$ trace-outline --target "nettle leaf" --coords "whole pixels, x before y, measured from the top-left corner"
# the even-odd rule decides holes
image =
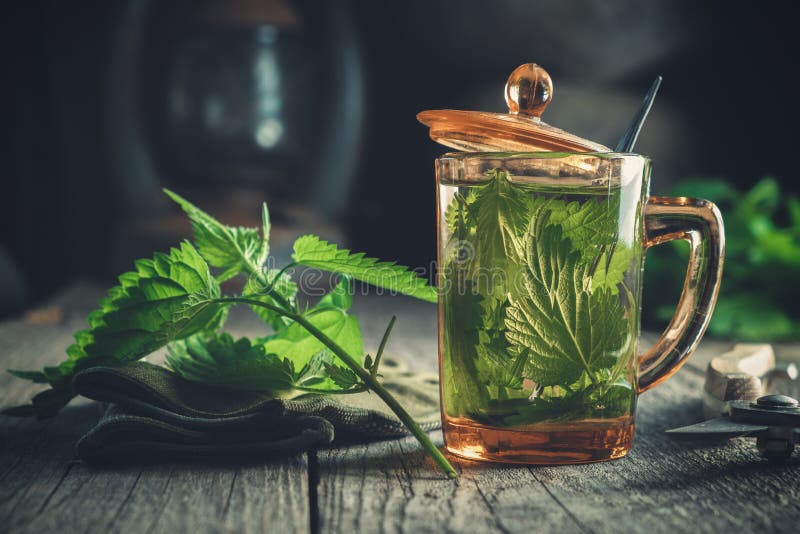
[[[460,269],[464,275],[471,277],[475,268],[480,267],[476,260],[475,229],[468,224],[468,206],[475,197],[473,192],[464,195],[459,192],[455,194],[451,202],[446,209],[445,219],[451,233],[447,240],[447,244],[440,258],[441,264],[438,272],[439,280],[447,278],[449,273]]]
[[[260,392],[283,397],[305,391],[318,391],[322,393],[332,393],[345,392],[360,383],[350,369],[344,369],[334,364],[334,357],[330,352],[321,351],[313,356],[305,365],[297,367],[291,359],[267,352],[262,344],[252,342],[246,338],[235,340],[227,333],[216,335],[197,335],[184,340],[171,343],[168,347],[167,362],[170,368],[187,380],[230,389]],[[353,380],[344,380],[347,370],[352,374]]]
[[[542,386],[557,385],[567,386],[577,381],[584,371],[593,377],[598,371],[612,367],[618,358],[615,351],[621,349],[626,338],[627,326],[624,310],[617,295],[603,287],[595,290],[586,287],[590,266],[581,263],[580,253],[571,249],[570,240],[563,238],[561,226],[550,226],[546,217],[538,220],[533,231],[529,232],[525,244],[526,296],[509,298],[511,303],[506,312],[507,339],[514,354],[529,354],[526,370],[527,376]]]
[[[170,368],[187,380],[228,388],[251,391],[279,391],[290,390],[294,382],[294,369],[290,361],[285,360],[272,353],[267,353],[260,344],[253,345],[246,337],[235,341],[230,335],[224,334],[207,336],[197,335],[184,340],[171,343],[168,347],[167,362]]]
[[[523,378],[527,360],[527,354],[514,354],[509,351],[504,339],[495,338],[486,342],[482,342],[476,346],[476,352],[479,357],[476,361],[477,377],[484,385],[511,390],[518,390],[524,396],[529,396],[530,390],[526,394],[523,385]]]
[[[297,239],[294,244],[293,260],[299,264],[345,275],[369,284],[431,302],[437,302],[437,290],[408,268],[392,262],[382,262],[375,258],[368,257],[363,253],[352,253],[346,249],[342,249],[313,235],[306,235]]]
[[[592,265],[593,273],[591,273],[591,290],[605,289],[615,294],[619,293],[619,286],[624,280],[625,273],[629,270],[634,254],[632,248],[618,241],[615,245],[608,247],[598,256]]]
[[[326,308],[317,310],[311,310],[304,316],[308,321],[336,343],[357,361],[361,360],[364,353],[360,328],[357,319],[353,316],[338,308]],[[292,361],[298,369],[309,363],[316,354],[329,350],[322,342],[312,335],[300,324],[293,322],[290,326],[263,341],[263,347],[266,352],[276,353]]]
[[[476,189],[473,200],[467,205],[467,222],[476,229],[476,255],[479,260],[493,262],[505,257],[514,257],[517,251],[516,246],[519,237],[523,235],[527,229],[530,221],[534,197],[522,188],[511,183],[508,173],[498,170],[488,172],[490,181]]]
[[[295,307],[298,288],[288,272],[281,273],[278,269],[266,269],[261,276],[249,276],[242,293],[249,298],[281,307],[279,303],[270,295],[264,292],[271,287],[271,292],[278,293],[290,306]],[[250,306],[251,309],[277,332],[289,326],[293,321],[286,317],[279,314],[272,310],[259,306]]]
[[[324,367],[334,384],[343,390],[349,390],[359,384],[360,382],[357,376],[353,370],[349,368],[325,362]]]
[[[41,373],[13,371],[14,375],[38,382],[44,377],[52,389],[41,392],[33,398],[33,410],[38,417],[52,416],[73,397],[70,382],[75,372],[92,365],[115,365],[137,360],[176,339],[184,338],[201,331],[218,328],[224,320],[227,306],[209,301],[220,296],[219,285],[210,273],[207,264],[190,243],[184,241],[180,248],[172,248],[169,254],[157,253],[153,258],[135,261],[136,270],[119,276],[120,285],[109,290],[108,296],[100,301],[100,308],[88,316],[89,329],[79,331],[74,335],[76,342],[67,349],[68,359],[56,367],[46,367]]]
[[[333,289],[321,298],[316,307],[319,308],[332,306],[344,310],[350,310],[353,300],[351,277],[344,275],[339,275],[339,281]]]
[[[754,339],[775,340],[790,339],[797,334],[797,325],[792,321],[790,316],[771,302],[769,297],[762,294],[741,292],[737,294],[729,295],[719,301],[716,306],[709,329],[714,335],[729,337],[735,339]],[[668,318],[672,315],[673,309],[669,309]]]
[[[612,245],[616,240],[617,225],[619,205],[619,195],[614,195],[607,198],[591,199],[581,203],[576,201],[567,203],[561,201],[553,201],[543,204],[541,213],[546,213],[550,224],[560,226],[564,237],[570,240],[574,248],[580,252],[582,261],[593,261],[604,248]],[[562,206],[556,206],[556,202]]]
[[[269,252],[268,244],[270,229],[269,215],[266,204],[262,204],[262,236],[256,228],[233,227],[224,225],[208,214],[174,192],[164,188],[164,192],[182,208],[190,218],[193,231],[195,245],[202,256],[211,266],[223,269],[222,273],[217,277],[220,282],[227,280],[241,273],[250,274],[254,269],[258,269],[265,262]]]
[[[466,223],[467,208],[475,199],[475,193],[473,189],[469,193],[465,194],[456,191],[452,200],[445,210],[444,219],[450,233],[457,237],[465,231]]]
[[[339,389],[333,382],[326,369],[326,364],[332,364],[337,359],[329,350],[325,349],[317,353],[310,359],[308,363],[298,369],[295,375],[295,380],[297,387],[305,388],[305,390],[312,390]]]
[[[364,358],[363,364],[364,368],[370,371],[374,370],[373,369],[373,366],[375,362],[370,354],[366,354]]]
[[[442,296],[444,308],[449,311],[444,316],[445,323],[442,327],[446,350],[442,354],[442,378],[445,382],[442,392],[443,396],[442,402],[447,414],[455,417],[467,415],[475,415],[485,408],[489,394],[478,378],[478,362],[480,357],[477,348],[479,344],[479,333],[482,328],[481,309],[482,296],[475,292],[471,280],[465,279],[463,271],[455,274],[455,283],[444,288]]]
[[[512,426],[518,426],[550,420],[587,419],[611,419],[632,413],[635,408],[636,396],[635,392],[630,384],[623,382],[618,382],[599,386],[590,385],[572,394],[547,398],[538,397],[523,405],[515,405],[515,414],[503,418],[503,423]]]
[[[478,378],[484,385],[515,390],[522,390],[523,384],[523,370],[528,357],[524,354],[512,354],[509,350],[509,345],[505,335],[506,331],[505,321],[508,299],[486,298],[482,303],[482,327],[477,331],[478,343],[476,347],[478,358],[475,364]]]

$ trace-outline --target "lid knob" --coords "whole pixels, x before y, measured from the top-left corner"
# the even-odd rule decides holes
[[[505,99],[511,114],[518,114],[527,115],[539,118],[552,98],[553,88],[551,79],[546,70],[534,63],[527,63],[516,68],[509,77],[505,87]]]

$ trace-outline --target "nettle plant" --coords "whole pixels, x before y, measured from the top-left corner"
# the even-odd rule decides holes
[[[31,404],[5,409],[6,415],[52,417],[75,396],[70,383],[79,370],[98,365],[125,365],[166,346],[168,366],[185,379],[221,387],[260,392],[277,398],[307,393],[346,394],[369,390],[380,396],[448,476],[456,476],[455,470],[415,421],[379,381],[379,363],[395,318],[390,321],[374,357],[364,353],[361,331],[356,317],[348,312],[352,303],[351,281],[356,280],[433,303],[437,300],[436,289],[406,267],[340,248],[313,235],[300,236],[294,243],[292,261],[281,269],[270,268],[269,243],[270,223],[267,205],[262,206],[262,229],[226,226],[175,193],[165,189],[166,194],[181,206],[191,220],[194,242],[184,241],[178,247],[135,262],[135,270],[124,274],[88,318],[89,328],[77,332],[66,361],[39,371],[9,371],[12,375],[51,386],[33,397]],[[338,274],[339,283],[314,306],[302,310],[297,301],[298,287],[289,273],[298,265]],[[273,332],[262,339],[234,338],[222,331],[229,307],[239,304],[248,305]],[[246,280],[242,294],[230,296],[221,294],[220,283],[238,276]]]

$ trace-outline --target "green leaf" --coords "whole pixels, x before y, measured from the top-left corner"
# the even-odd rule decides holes
[[[591,199],[581,203],[576,201],[557,206],[551,201],[543,205],[539,212],[548,216],[549,224],[561,226],[563,236],[571,241],[573,247],[580,252],[582,261],[592,261],[597,257],[598,252],[615,243],[616,238],[619,204],[619,195],[614,195],[606,199]]]
[[[533,205],[533,196],[520,187],[511,183],[508,173],[498,170],[487,172],[490,179],[486,184],[477,188],[472,201],[467,206],[467,222],[476,229],[476,257],[482,262],[494,262],[502,258],[515,255],[518,238],[526,232],[530,221]]]
[[[344,275],[340,275],[337,285],[320,300],[316,307],[319,308],[333,306],[345,310],[349,310],[352,305],[353,299],[352,290],[351,277]]]
[[[278,392],[291,389],[294,382],[294,369],[290,361],[285,360],[272,353],[267,353],[260,344],[253,345],[246,337],[235,341],[229,334],[222,334],[218,336],[193,336],[185,340],[173,342],[168,347],[167,362],[170,368],[188,380],[223,387],[241,390]]]
[[[577,419],[609,419],[632,414],[635,407],[636,395],[630,384],[622,381],[615,383],[596,386],[591,385],[574,393],[546,398],[540,397],[522,405],[515,405],[517,413],[506,417],[501,422],[505,425],[518,426],[550,420],[551,421]]]
[[[592,291],[600,289],[605,289],[615,294],[619,292],[619,285],[623,283],[625,273],[629,270],[631,262],[633,258],[633,249],[618,241],[614,246],[608,247],[598,256],[596,262],[592,266],[594,269],[591,280],[592,286]]]
[[[280,305],[273,296],[264,292],[271,287],[273,291],[282,297],[290,306],[295,307],[298,287],[287,272],[282,273],[276,269],[268,269],[263,276],[249,276],[243,290],[244,294],[253,299],[280,307]],[[277,332],[292,324],[292,320],[269,309],[259,306],[249,306],[253,311]]]
[[[750,215],[760,214],[771,215],[776,210],[780,203],[781,197],[779,185],[774,178],[768,177],[762,179],[753,186],[742,198],[737,208],[740,212]]]
[[[490,181],[476,189],[468,205],[457,197],[448,207],[445,218],[452,228],[458,228],[458,213],[466,206],[468,225],[475,229],[475,255],[486,267],[497,268],[499,260],[512,262],[522,254],[521,243],[527,230],[538,218],[547,217],[549,224],[561,226],[564,235],[581,254],[582,261],[592,262],[617,240],[617,223],[619,207],[619,194],[600,199],[593,199],[583,202],[568,202],[550,197],[535,196],[523,186],[512,183],[507,172],[495,170],[489,173]],[[509,271],[511,277],[516,273]]]
[[[43,374],[52,387],[34,397],[33,407],[38,417],[52,416],[75,395],[71,392],[70,381],[75,372],[92,365],[116,365],[137,360],[175,339],[180,339],[201,331],[217,328],[225,318],[226,306],[212,303],[208,299],[219,297],[219,284],[210,274],[207,264],[190,243],[184,242],[181,247],[171,249],[169,255],[158,253],[151,259],[135,261],[136,270],[119,276],[120,284],[109,291],[108,296],[100,301],[100,308],[88,316],[89,329],[75,333],[76,342],[67,349],[68,359],[56,367],[46,367],[42,373],[14,371],[14,375],[40,382]]]
[[[330,377],[325,366],[334,363],[335,357],[329,350],[325,349],[315,354],[307,364],[301,367],[299,371],[295,373],[295,382],[297,387],[304,388],[304,391],[314,390],[323,392],[327,389],[333,391],[340,389],[333,381]]]
[[[796,334],[796,325],[787,314],[774,306],[769,300],[762,295],[749,293],[740,293],[719,300],[717,304],[708,330],[715,335],[729,337],[734,339],[750,341],[777,341],[789,339]]]
[[[787,208],[789,212],[792,230],[796,236],[800,237],[800,200],[797,198],[792,196],[787,198]]]
[[[458,235],[465,228],[466,224],[465,220],[468,207],[475,199],[475,193],[471,191],[467,196],[459,192],[455,193],[453,199],[446,209],[444,219],[450,233]]]
[[[496,342],[480,343],[476,348],[478,358],[476,362],[477,377],[484,385],[498,388],[498,396],[508,396],[510,392],[500,390],[517,390],[522,397],[526,397],[531,393],[523,388],[523,376],[527,361],[527,354],[514,355],[508,351],[506,347],[502,347]]]
[[[218,277],[220,282],[227,280],[241,273],[248,274],[259,270],[267,258],[269,251],[268,243],[270,228],[269,216],[266,204],[262,204],[262,237],[255,228],[231,227],[222,224],[214,218],[174,192],[164,188],[164,192],[182,208],[190,218],[196,246],[203,258],[213,267],[224,269]]]
[[[445,383],[442,389],[443,398],[442,402],[447,414],[452,417],[475,416],[485,407],[488,400],[488,391],[480,382],[478,375],[478,367],[479,355],[477,349],[479,342],[478,333],[482,327],[481,316],[481,304],[483,297],[474,291],[471,280],[463,279],[463,271],[456,275],[455,283],[443,289],[443,306],[446,311],[443,317],[446,322],[442,327],[443,333],[444,349],[442,353],[442,379]]]
[[[230,389],[259,392],[284,397],[300,391],[314,390],[324,393],[335,393],[344,392],[359,384],[357,377],[348,369],[335,366],[332,354],[326,351],[319,352],[303,367],[296,367],[293,361],[265,351],[263,345],[252,342],[246,338],[235,340],[227,333],[216,335],[197,335],[184,340],[171,343],[168,347],[167,364],[177,373],[187,380]],[[352,381],[348,377],[348,370],[352,375]]]
[[[505,323],[507,299],[486,298],[481,302],[482,312],[482,326],[478,330],[477,359],[475,365],[478,379],[487,386],[523,391],[523,369],[527,360],[526,355],[514,355],[509,350],[509,345],[506,339],[506,328]]]
[[[306,235],[297,239],[294,244],[293,260],[299,264],[345,275],[372,285],[411,296],[430,302],[437,302],[437,293],[435,288],[429,285],[426,280],[418,276],[406,267],[390,262],[381,262],[375,258],[368,257],[363,253],[351,253],[346,249],[342,249],[313,235]]]
[[[348,368],[325,362],[324,367],[333,382],[340,388],[346,391],[351,389],[360,383],[360,382],[354,371]]]
[[[357,361],[362,361],[363,349],[360,327],[356,318],[337,308],[326,308],[318,310],[311,310],[305,316],[307,320],[340,346]],[[329,350],[324,344],[305,330],[303,326],[293,322],[290,326],[262,342],[265,352],[278,354],[292,361],[297,368],[303,367],[319,352]]]
[[[528,233],[525,244],[525,296],[512,298],[506,313],[507,338],[514,354],[527,353],[530,357],[525,371],[531,379],[543,386],[573,384],[585,371],[591,378],[602,369],[610,368],[618,360],[614,351],[622,348],[626,337],[627,327],[624,310],[617,295],[603,288],[592,291],[587,286],[591,265],[581,264],[580,253],[571,249],[570,240],[564,239],[560,226],[550,226],[545,216],[537,221],[533,232]]]
[[[475,199],[475,194],[471,191],[468,195],[464,195],[459,192],[455,193],[454,197],[446,210],[445,217],[450,233],[446,246],[440,259],[446,270],[460,270],[471,276],[475,268],[479,267],[476,260],[475,229],[468,224],[468,206]],[[439,276],[443,276],[444,271],[440,269]]]
[[[800,203],[797,198],[780,189],[777,182],[770,177],[758,181],[747,193],[741,194],[731,186],[719,186],[731,190],[722,194],[701,190],[704,182],[694,180],[678,184],[674,189],[677,193],[703,197],[720,202],[725,221],[726,241],[725,273],[718,300],[709,328],[710,334],[743,340],[764,341],[799,339],[800,309],[797,305],[800,294],[800,286],[796,282],[796,274],[800,266]],[[648,304],[642,309],[650,328],[662,325],[655,322],[670,318],[683,279],[675,274],[684,271],[689,247],[685,242],[678,241],[671,247],[659,247],[648,251],[644,283],[645,293],[642,299]],[[679,261],[674,251],[679,245],[683,247]]]

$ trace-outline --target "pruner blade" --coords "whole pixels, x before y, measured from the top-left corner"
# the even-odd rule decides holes
[[[761,455],[772,461],[783,461],[790,457],[794,449],[794,444],[800,439],[800,402],[793,398],[783,395],[767,395],[759,398],[754,402],[735,400],[729,402],[730,414],[695,424],[665,431],[673,438],[688,440],[724,440],[737,437],[756,437],[756,445]]]
[[[665,432],[672,437],[678,439],[686,439],[697,440],[701,439],[714,440],[723,440],[732,438],[749,436],[759,432],[767,430],[769,426],[731,421],[730,417],[723,416],[698,423],[678,428],[670,429]]]

